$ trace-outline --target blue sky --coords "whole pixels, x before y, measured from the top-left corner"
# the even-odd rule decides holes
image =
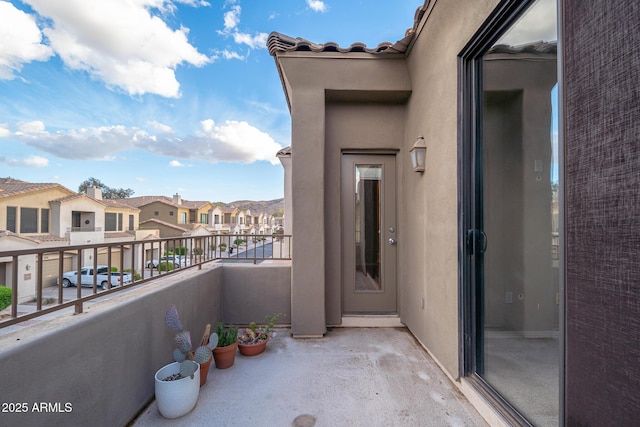
[[[93,176],[112,188],[132,188],[136,196],[181,194],[184,199],[231,202],[239,199],[268,200],[283,197],[283,169],[275,156],[276,150],[290,145],[290,117],[273,58],[265,50],[266,35],[273,31],[319,43],[335,42],[344,47],[360,41],[370,46],[399,40],[413,23],[415,9],[424,3],[420,0],[324,0],[42,0],[0,1],[0,175],[32,182],[57,182],[75,191],[83,180]]]

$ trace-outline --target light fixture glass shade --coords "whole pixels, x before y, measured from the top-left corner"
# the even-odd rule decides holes
[[[423,137],[419,136],[415,143],[413,145],[410,151],[412,166],[413,170],[417,172],[424,172],[425,168],[426,152],[426,145]]]

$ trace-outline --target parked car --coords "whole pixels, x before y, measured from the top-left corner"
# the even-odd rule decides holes
[[[173,263],[174,268],[185,267],[190,265],[191,261],[188,257],[177,255],[171,255],[167,256],[162,256],[159,261],[154,259],[147,262],[147,268],[158,268],[158,265],[164,263]]]
[[[131,283],[132,277],[130,273],[111,272],[109,275],[109,267],[105,265],[98,265],[94,272],[94,267],[83,267],[80,272],[80,284],[84,287],[92,287],[94,282],[94,276],[96,276],[96,283],[103,289],[107,289],[110,281],[112,287],[119,286],[122,284],[126,284]],[[78,282],[78,271],[69,271],[63,273],[62,287],[77,286]]]

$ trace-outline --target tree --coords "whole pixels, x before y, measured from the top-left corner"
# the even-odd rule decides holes
[[[82,182],[78,188],[78,192],[86,194],[89,187],[93,187],[101,189],[102,193],[102,197],[105,199],[118,199],[131,197],[134,193],[134,190],[130,189],[116,188],[111,188],[104,184],[98,179],[91,177],[86,180]]]

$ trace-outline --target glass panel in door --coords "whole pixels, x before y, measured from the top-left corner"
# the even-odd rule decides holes
[[[477,294],[480,298],[478,323],[476,365],[477,373],[522,415],[535,425],[558,425],[559,395],[559,328],[558,213],[557,78],[556,1],[538,0],[524,14],[482,58],[482,140],[479,158],[482,177],[478,191],[482,193],[481,224],[487,243],[481,263],[483,273]]]

